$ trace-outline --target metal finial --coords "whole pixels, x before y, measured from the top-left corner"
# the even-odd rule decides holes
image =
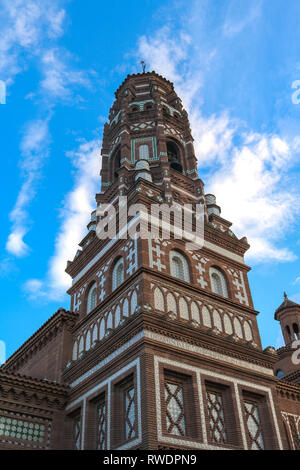
[[[146,62],[145,64],[144,60],[140,60],[142,61],[140,62],[142,66],[143,73],[145,73],[146,66]]]
[[[284,294],[284,299],[287,300],[287,295],[285,291]]]

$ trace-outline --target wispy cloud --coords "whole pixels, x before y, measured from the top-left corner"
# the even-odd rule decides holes
[[[27,123],[20,146],[22,157],[20,163],[23,182],[18,194],[15,205],[10,214],[12,226],[6,245],[6,250],[18,257],[26,255],[30,250],[24,239],[30,228],[30,218],[28,212],[28,207],[36,195],[36,184],[41,174],[45,159],[49,154],[49,144],[51,140],[49,129],[49,122],[52,117],[55,106],[59,101],[69,101],[74,103],[74,89],[91,86],[88,75],[85,71],[75,70],[72,65],[72,54],[58,45],[57,40],[63,33],[63,27],[66,11],[60,6],[65,2],[58,0],[45,0],[41,2],[37,0],[4,0],[0,16],[0,25],[2,29],[0,37],[0,79],[6,79],[8,84],[13,82],[14,77],[24,69],[29,62],[35,61],[35,65],[41,75],[40,81],[36,92],[31,92],[30,97],[39,96],[38,104],[41,111],[46,108],[47,118],[33,120]]]
[[[10,219],[12,223],[12,228],[7,240],[6,247],[7,251],[19,257],[28,254],[29,248],[23,239],[29,229],[30,224],[28,214],[26,209],[34,197],[36,190],[36,185],[39,179],[42,166],[49,153],[48,145],[50,140],[48,124],[49,118],[42,120],[38,119],[30,122],[26,125],[20,147],[22,157],[20,164],[23,183],[20,190],[14,207],[10,214]]]
[[[41,91],[51,100],[53,99],[68,100],[73,97],[74,88],[78,88],[82,87],[89,88],[91,84],[88,74],[84,71],[79,70],[75,70],[67,64],[70,60],[70,54],[56,48],[47,50],[43,54],[41,60],[41,65],[43,77],[40,83]]]
[[[86,226],[90,219],[90,212],[95,209],[94,197],[99,183],[99,173],[101,165],[100,154],[100,143],[97,139],[90,141],[81,141],[78,148],[72,152],[68,152],[67,156],[71,159],[75,172],[73,189],[65,196],[60,213],[61,224],[56,237],[54,254],[50,260],[49,265],[49,269],[44,279],[31,279],[25,283],[24,288],[31,299],[36,298],[40,299],[47,296],[48,300],[57,300],[63,297],[66,289],[70,286],[70,277],[65,272],[67,260],[73,260],[79,242],[83,237],[86,232]]]

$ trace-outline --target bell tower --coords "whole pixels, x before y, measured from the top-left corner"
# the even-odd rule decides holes
[[[72,278],[70,312],[61,308],[40,327],[0,368],[0,448],[132,450],[207,449],[299,449],[300,423],[300,404],[299,371],[291,369],[291,344],[299,335],[300,306],[286,298],[275,313],[275,319],[280,321],[286,345],[277,351],[271,345],[263,351],[248,279],[249,268],[243,256],[249,247],[246,237],[238,238],[232,229],[232,224],[222,216],[221,203],[214,195],[205,192],[203,182],[198,176],[196,159],[188,116],[171,82],[154,72],[147,72],[128,75],[117,91],[103,134],[101,184],[95,197],[96,205],[73,260],[68,261],[66,271]]]
[[[239,239],[231,229],[231,223],[221,216],[221,208],[212,194],[205,194],[203,181],[198,177],[197,164],[188,117],[171,82],[154,72],[128,75],[115,94],[116,98],[110,110],[109,121],[104,127],[102,152],[101,190],[96,196],[97,210],[92,213],[88,230],[73,261],[68,262],[67,271],[73,280],[69,293],[71,297],[71,310],[78,315],[78,321],[73,329],[73,343],[69,361],[64,372],[64,382],[69,384],[71,392],[67,412],[75,430],[75,447],[107,449],[190,449],[243,448],[248,449],[283,448],[274,395],[276,379],[273,374],[275,348],[262,349],[247,274],[250,268],[245,264],[244,255],[249,246],[246,237]],[[194,248],[187,244],[191,234],[198,231],[197,219],[201,207],[203,231],[201,247]],[[144,223],[144,236],[131,236],[131,229],[138,226],[154,206],[159,211]],[[99,225],[105,218],[115,226],[116,235],[106,239]],[[184,219],[175,219],[185,205],[191,221],[188,230],[181,230]],[[127,214],[124,208],[133,205],[139,210]],[[152,225],[159,227],[156,236],[151,236]],[[168,237],[162,229],[169,229]]]

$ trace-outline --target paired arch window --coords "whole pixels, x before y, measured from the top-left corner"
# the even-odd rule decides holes
[[[123,258],[119,258],[119,259],[115,264],[112,275],[112,290],[114,290],[120,285],[121,285],[124,280],[124,263]]]
[[[224,297],[229,297],[228,292],[226,277],[224,275],[219,269],[212,267],[209,269],[211,284],[211,288],[213,292]]]
[[[87,302],[87,313],[91,312],[96,306],[97,304],[97,286],[96,281],[90,288],[88,293]]]
[[[184,255],[183,255],[179,252],[174,250],[170,252],[170,269],[171,275],[177,278],[187,282],[190,282],[190,277],[189,266],[187,261]]]

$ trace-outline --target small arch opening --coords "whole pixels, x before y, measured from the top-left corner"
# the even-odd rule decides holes
[[[179,252],[174,250],[170,254],[170,267],[171,275],[177,278],[186,282],[190,282],[190,273],[188,261],[187,262],[186,257]]]
[[[293,330],[295,339],[299,339],[299,328],[297,323],[293,323]]]
[[[182,166],[180,162],[180,154],[178,146],[174,143],[174,142],[171,141],[167,142],[167,151],[168,159],[171,168],[181,173],[182,173]]]

